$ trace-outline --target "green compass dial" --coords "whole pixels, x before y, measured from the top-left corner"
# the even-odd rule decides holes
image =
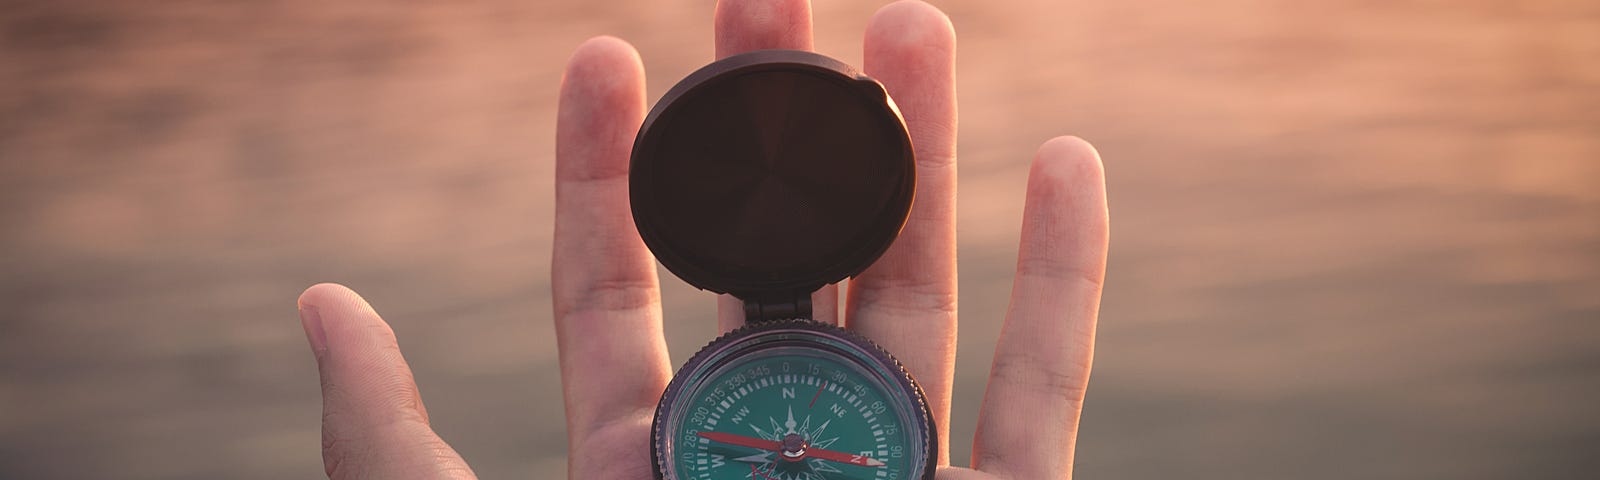
[[[922,478],[928,462],[928,435],[920,393],[901,380],[905,375],[896,364],[885,363],[851,338],[826,334],[815,327],[750,333],[711,352],[702,351],[682,375],[686,382],[671,390],[658,424],[658,457],[668,478],[688,480],[857,480]]]

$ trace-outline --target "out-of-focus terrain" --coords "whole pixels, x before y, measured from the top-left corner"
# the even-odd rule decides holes
[[[1107,161],[1112,213],[1112,253],[1096,362],[1078,454],[1080,478],[1504,479],[1579,478],[1600,470],[1600,85],[1600,3],[1589,1],[964,1],[942,1],[960,32],[962,330],[953,429],[955,462],[964,465],[1012,269],[1027,161],[1040,141],[1067,132],[1094,141]],[[561,68],[571,49],[590,35],[615,34],[635,43],[646,61],[652,99],[711,57],[710,1],[534,2],[143,2],[2,0],[0,18],[0,479],[281,479],[320,475],[318,382],[293,306],[297,293],[317,281],[340,281],[362,292],[396,328],[439,431],[487,478],[561,478],[564,474],[563,417],[548,292],[554,111]],[[713,300],[665,274],[669,345],[679,362],[714,334]],[[861,30],[879,2],[817,1],[817,49],[858,65]]]

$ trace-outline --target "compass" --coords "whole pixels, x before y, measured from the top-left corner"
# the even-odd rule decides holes
[[[789,50],[764,50],[728,57],[695,71],[667,92],[646,118],[635,141],[630,166],[630,201],[639,234],[664,267],[697,288],[736,296],[744,302],[745,325],[714,340],[685,362],[663,394],[654,419],[652,445],[657,480],[931,480],[937,460],[934,425],[921,388],[894,356],[866,338],[812,318],[811,292],[862,272],[889,247],[905,223],[914,195],[914,156],[903,119],[882,85],[843,63],[815,53]]]

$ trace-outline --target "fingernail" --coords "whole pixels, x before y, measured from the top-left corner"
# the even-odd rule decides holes
[[[326,337],[319,311],[317,307],[313,305],[301,305],[299,308],[299,314],[302,324],[315,355],[320,358],[322,353],[326,351]]]

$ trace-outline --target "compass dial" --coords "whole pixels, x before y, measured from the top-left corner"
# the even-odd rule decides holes
[[[921,393],[899,365],[871,343],[835,327],[808,322],[782,322],[740,329],[716,341],[691,359],[665,394],[656,421],[656,455],[662,478],[689,480],[837,480],[922,479],[931,471],[931,424]]]

